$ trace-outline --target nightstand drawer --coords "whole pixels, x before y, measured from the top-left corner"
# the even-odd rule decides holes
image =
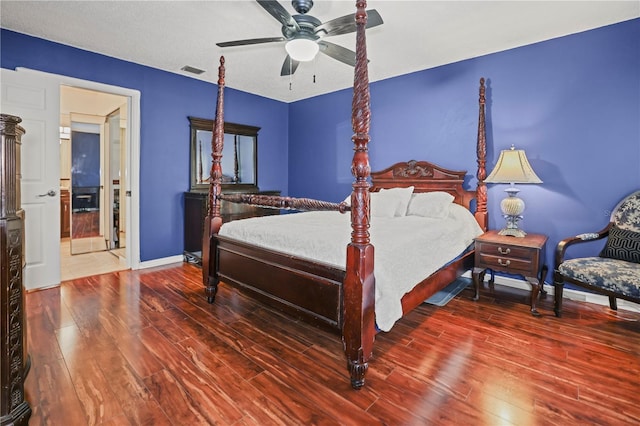
[[[477,244],[480,252],[484,255],[489,255],[501,257],[507,257],[511,259],[521,259],[530,260],[535,256],[535,251],[527,247],[521,247],[504,244],[489,243],[483,242],[478,242]]]
[[[477,266],[510,272],[517,273],[521,272],[525,274],[530,273],[536,265],[534,265],[533,258],[530,256],[524,259],[520,259],[508,256],[495,256],[481,252],[477,258],[476,266]]]

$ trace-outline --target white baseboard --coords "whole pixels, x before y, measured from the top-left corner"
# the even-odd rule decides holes
[[[609,306],[609,300],[608,296],[571,289],[565,287],[563,293],[563,297],[572,300],[592,303],[605,306]],[[526,281],[504,276],[495,275],[495,284],[503,285],[503,286],[525,290],[531,290],[531,286]],[[640,305],[626,300],[617,299],[617,305],[618,309],[622,309],[634,312],[640,312]],[[555,287],[551,284],[545,283],[545,289],[552,297],[555,293]],[[468,271],[462,276],[471,278],[471,271]]]
[[[167,265],[175,263],[181,263],[185,260],[183,255],[175,255],[177,256],[172,256],[164,258],[156,259],[153,260],[140,262],[137,269],[143,269]]]

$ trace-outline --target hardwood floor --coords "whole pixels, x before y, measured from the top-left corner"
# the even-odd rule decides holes
[[[566,300],[563,319],[553,317],[551,296],[539,303],[540,319],[530,315],[526,293],[497,286],[494,298],[486,289],[478,302],[471,301],[472,291],[468,288],[443,308],[423,305],[397,323],[391,332],[378,334],[365,386],[360,392],[350,388],[340,337],[289,319],[222,284],[214,305],[206,304],[198,267],[187,263],[136,271],[122,271],[64,282],[60,287],[26,294],[28,345],[33,364],[26,381],[26,397],[34,411],[29,425],[188,425],[211,424],[234,425],[300,424],[393,425],[619,425],[640,423],[640,313],[626,311],[612,312],[607,307]]]

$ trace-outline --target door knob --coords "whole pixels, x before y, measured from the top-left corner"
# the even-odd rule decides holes
[[[48,193],[43,194],[39,194],[38,197],[47,197],[45,196],[54,197],[56,195],[56,191],[52,189],[47,192]]]

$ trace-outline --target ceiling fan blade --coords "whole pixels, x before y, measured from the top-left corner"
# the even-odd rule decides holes
[[[256,0],[264,9],[284,26],[289,26],[294,28],[298,31],[300,28],[297,22],[293,18],[279,2],[274,0]]]
[[[217,46],[222,47],[245,46],[243,45],[262,44],[262,43],[279,42],[287,40],[283,37],[269,37],[267,38],[247,39],[243,40],[239,40],[227,42],[216,43]]]
[[[281,69],[281,76],[285,76],[292,75],[296,70],[300,62],[292,59],[289,55],[287,55]]]
[[[351,66],[355,66],[356,60],[356,53],[353,51],[338,45],[330,43],[323,40],[318,42],[320,48],[320,52],[321,52],[339,61]]]
[[[350,14],[323,23],[315,28],[315,34],[323,37],[339,35],[355,32],[356,28],[355,18],[355,14]],[[374,9],[366,11],[368,16],[366,28],[371,28],[383,24],[383,21],[379,13]]]

